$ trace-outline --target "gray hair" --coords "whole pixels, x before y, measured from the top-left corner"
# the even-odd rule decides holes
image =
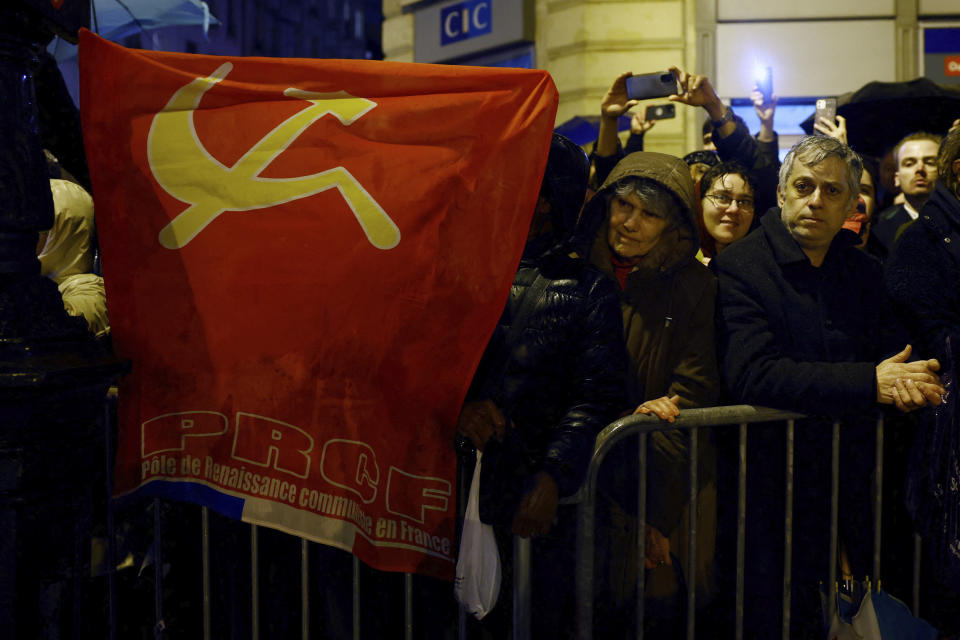
[[[681,217],[681,209],[675,196],[663,185],[650,179],[636,176],[627,176],[614,184],[609,197],[625,197],[632,194],[636,195],[643,203],[647,211],[667,220],[670,228],[677,226]],[[607,210],[609,211],[609,198]]]
[[[846,166],[846,179],[848,187],[849,199],[851,203],[858,197],[860,180],[863,169],[863,161],[855,151],[842,142],[831,137],[819,135],[813,135],[804,137],[789,150],[780,168],[779,177],[779,190],[784,193],[796,161],[801,162],[804,166],[811,167],[817,166],[830,157],[836,157],[843,161]]]

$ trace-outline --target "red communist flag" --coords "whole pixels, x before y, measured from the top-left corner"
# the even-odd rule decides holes
[[[452,577],[454,525],[454,424],[470,378],[506,299],[537,197],[558,101],[555,87],[546,72],[362,61],[234,58],[128,50],[85,32],[81,36],[81,113],[92,179],[115,350],[134,364],[121,386],[117,492],[146,491],[205,504],[245,521],[270,526],[352,551],[374,567]]]

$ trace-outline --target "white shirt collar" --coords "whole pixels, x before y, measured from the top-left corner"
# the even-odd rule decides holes
[[[912,207],[912,206],[909,202],[905,200],[903,204],[905,210],[912,220],[918,219],[919,215],[918,211]]]

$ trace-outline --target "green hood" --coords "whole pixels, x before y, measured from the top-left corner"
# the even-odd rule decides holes
[[[592,262],[607,272],[613,271],[610,265],[610,251],[607,241],[608,222],[606,212],[607,201],[617,182],[626,177],[638,177],[658,183],[672,193],[680,207],[679,216],[675,228],[664,232],[656,246],[641,262],[638,269],[662,272],[672,272],[682,267],[694,258],[699,248],[699,240],[695,218],[696,197],[694,185],[687,165],[681,159],[667,154],[652,152],[636,152],[625,157],[615,167],[597,193],[586,206],[583,217],[595,222],[590,240]]]

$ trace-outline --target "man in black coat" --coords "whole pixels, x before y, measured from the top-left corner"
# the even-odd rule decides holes
[[[856,235],[840,228],[855,207],[862,164],[857,154],[839,140],[811,135],[794,146],[781,170],[777,196],[781,207],[765,214],[760,228],[719,256],[716,265],[720,288],[718,318],[723,369],[731,392],[741,401],[828,416],[867,412],[878,404],[894,404],[904,412],[938,402],[942,390],[933,361],[908,362],[910,346],[882,362],[880,356],[895,352],[882,319],[887,314],[878,262],[855,249]]]
[[[929,199],[921,210],[918,224],[910,226],[903,234],[887,266],[885,276],[887,290],[922,355],[933,358],[941,358],[946,355],[945,342],[947,337],[960,331],[960,231],[960,125],[953,128],[944,140],[937,161],[941,176]]]
[[[942,141],[937,160],[939,179],[929,199],[920,211],[918,221],[906,229],[886,264],[885,283],[888,293],[920,354],[941,361],[948,394],[955,393],[960,337],[960,124],[959,120]],[[916,527],[923,537],[923,547],[933,570],[924,574],[935,579],[923,581],[932,588],[922,598],[926,604],[925,615],[946,635],[960,633],[960,560],[955,551],[960,545],[958,512],[960,508],[955,492],[942,489],[960,484],[960,414],[950,401],[936,409],[919,413],[919,427],[907,469],[907,504]]]
[[[583,247],[575,246],[578,217],[586,191],[589,163],[583,151],[566,138],[554,134],[545,175],[526,246],[505,309],[481,361],[459,419],[459,451],[484,450],[479,502],[481,519],[496,526],[502,562],[509,571],[510,535],[537,536],[533,549],[535,637],[556,638],[563,631],[572,632],[572,621],[560,622],[560,616],[572,613],[573,512],[557,514],[558,498],[573,494],[580,486],[593,451],[596,434],[617,417],[625,405],[626,356],[617,283],[576,255],[585,255]],[[486,625],[495,637],[505,637],[511,584],[506,571],[500,598]],[[472,469],[472,453],[460,464]]]
[[[862,162],[855,152],[837,140],[822,136],[805,137],[790,151],[779,173],[778,207],[762,218],[761,227],[717,256],[713,262],[718,276],[718,344],[725,381],[736,401],[834,418],[869,413],[880,404],[893,404],[903,412],[942,401],[936,360],[908,361],[912,348],[897,342],[884,298],[879,262],[855,248],[858,236],[840,228],[857,203]],[[783,522],[783,478],[784,434],[780,428],[752,428],[748,446],[748,494],[745,628],[753,638],[780,634]],[[795,443],[796,489],[793,535],[793,638],[819,635],[817,582],[828,576],[830,501],[830,421],[808,421],[798,426]],[[873,465],[870,421],[860,420],[846,423],[841,440],[841,529],[853,570],[862,577],[870,569],[869,484]]]

